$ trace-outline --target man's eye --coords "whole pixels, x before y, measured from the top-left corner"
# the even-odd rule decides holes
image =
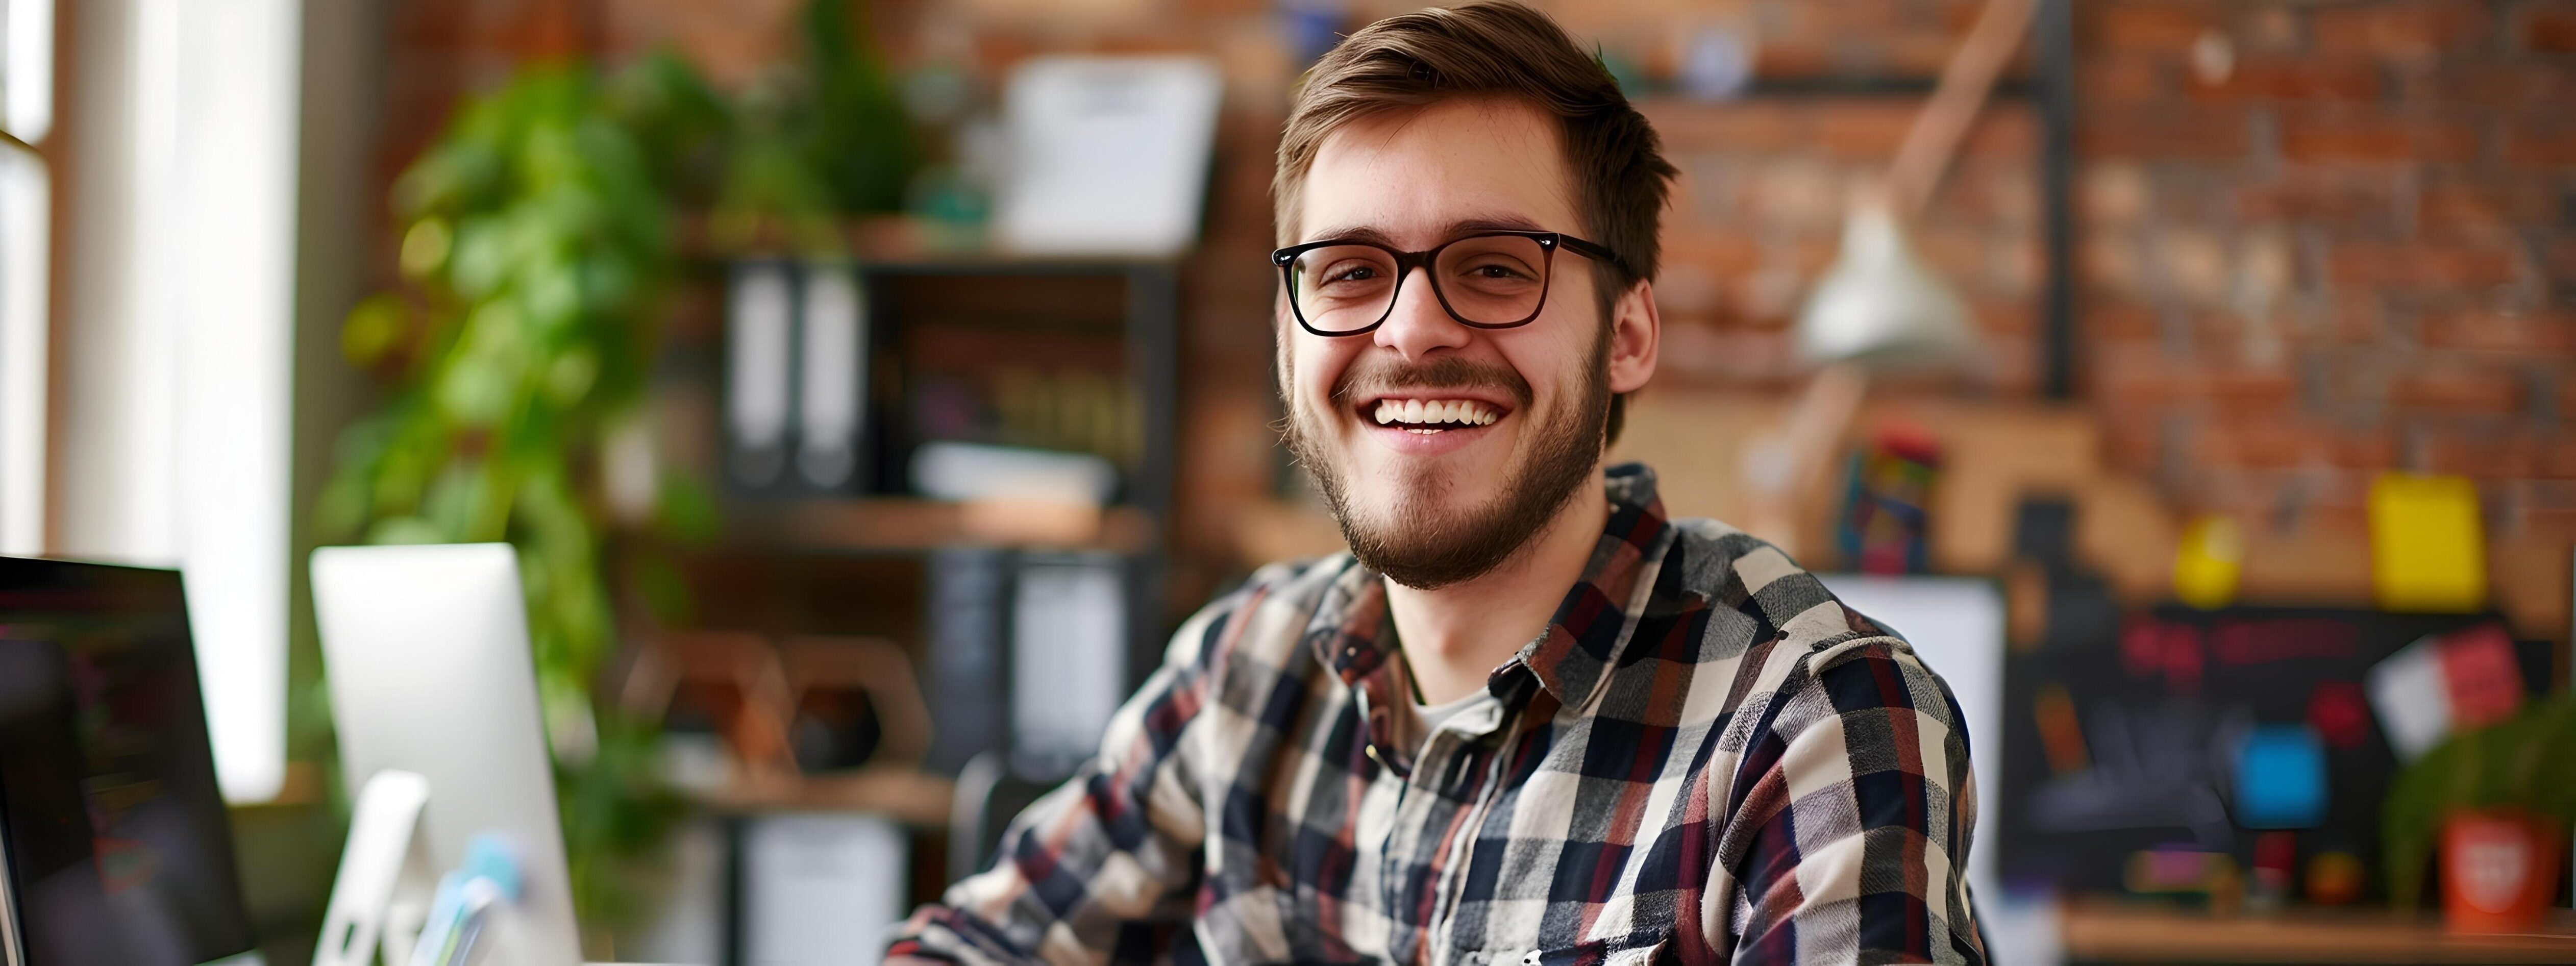
[[[1376,269],[1372,266],[1363,265],[1344,268],[1327,275],[1326,281],[1364,281],[1377,277]]]
[[[1481,280],[1526,280],[1532,278],[1528,274],[1512,266],[1498,263],[1490,263],[1471,267],[1468,271],[1471,277]]]

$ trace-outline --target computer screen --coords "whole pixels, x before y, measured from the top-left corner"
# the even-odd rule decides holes
[[[171,571],[0,557],[0,846],[5,846],[8,893],[27,966],[184,966],[237,955],[254,947],[239,891],[230,831],[216,782],[196,664],[178,573]]]

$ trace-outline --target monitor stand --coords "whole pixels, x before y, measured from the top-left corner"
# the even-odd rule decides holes
[[[427,779],[416,773],[387,768],[367,779],[354,806],[351,827],[329,900],[313,966],[371,966],[380,947],[386,966],[406,966],[428,912],[437,877],[422,845],[419,819],[431,793]]]

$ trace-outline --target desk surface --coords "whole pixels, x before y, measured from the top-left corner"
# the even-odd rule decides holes
[[[2576,963],[2576,911],[2559,909],[2534,932],[2518,934],[2470,934],[2445,931],[2438,914],[2404,915],[2385,911],[2308,909],[2223,916],[2169,907],[2086,900],[2071,903],[2062,916],[2064,952],[2069,961],[2106,961],[2336,963]]]

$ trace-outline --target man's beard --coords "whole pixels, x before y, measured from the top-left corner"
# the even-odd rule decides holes
[[[1354,556],[1363,565],[1404,586],[1428,591],[1492,573],[1539,535],[1582,486],[1590,484],[1605,441],[1610,397],[1603,371],[1609,343],[1605,333],[1571,398],[1573,405],[1551,423],[1536,427],[1532,446],[1497,497],[1483,507],[1457,508],[1446,503],[1459,482],[1445,473],[1398,483],[1403,487],[1378,519],[1369,519],[1352,501],[1348,468],[1335,462],[1318,415],[1293,404],[1283,433],[1293,455],[1314,480]],[[1510,392],[1517,403],[1513,416],[1533,418],[1530,386],[1509,368],[1446,356],[1429,364],[1374,373],[1347,370],[1329,398],[1336,408],[1348,413],[1357,396],[1356,376],[1371,375],[1366,391],[1484,387]]]

